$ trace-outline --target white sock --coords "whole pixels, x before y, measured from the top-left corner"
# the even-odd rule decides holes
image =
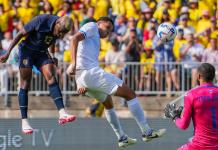
[[[65,117],[69,115],[65,110],[64,108],[63,108],[59,110],[59,116],[60,118]]]
[[[149,134],[151,132],[151,128],[149,126],[147,122],[147,119],[145,118],[143,110],[137,98],[134,98],[134,99],[127,101],[128,107],[136,121],[141,130],[143,134]]]
[[[32,129],[32,128],[29,123],[28,120],[29,119],[22,119],[22,129],[25,130]]]
[[[126,135],[125,134],[120,124],[120,122],[118,118],[114,109],[113,108],[111,109],[105,109],[105,115],[107,120],[111,126],[118,138],[118,141],[122,136]]]

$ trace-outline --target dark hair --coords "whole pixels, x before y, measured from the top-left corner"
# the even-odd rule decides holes
[[[12,20],[14,21],[12,22],[19,22],[19,18],[15,16],[14,16]]]
[[[155,31],[156,33],[156,29],[157,28],[153,27],[149,30],[151,31]]]
[[[64,3],[67,3],[69,5],[73,4],[68,0],[64,0]]]
[[[201,76],[205,82],[212,82],[214,80],[215,76],[215,70],[214,66],[209,63],[202,63],[197,69],[197,71]]]
[[[104,16],[102,18],[101,16],[98,20],[98,21],[111,22],[111,23],[114,27],[114,22],[113,21],[110,17]]]
[[[4,12],[4,5],[2,4],[0,4],[0,6],[3,10]]]
[[[133,28],[129,30],[131,31],[129,32],[133,32],[136,33],[137,32],[135,28]]]
[[[178,31],[179,33],[184,34],[184,30],[181,28],[179,28]]]
[[[110,39],[111,44],[114,46],[118,46],[119,44],[119,42],[116,37],[114,37]]]
[[[169,15],[169,11],[166,9],[164,9],[162,13],[166,15]]]

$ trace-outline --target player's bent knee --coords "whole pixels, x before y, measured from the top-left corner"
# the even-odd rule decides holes
[[[136,93],[132,90],[130,90],[127,94],[127,99],[126,97],[127,102],[128,100],[132,100],[132,99],[136,98]]]
[[[135,91],[134,91],[129,87],[125,84],[123,84],[122,87],[124,87],[124,90],[129,98],[132,99],[136,97],[136,95]]]
[[[135,98],[136,96],[135,92],[126,85],[124,83],[123,85],[118,87],[116,92],[115,95],[118,96],[125,98],[126,101],[127,99],[127,101]]]

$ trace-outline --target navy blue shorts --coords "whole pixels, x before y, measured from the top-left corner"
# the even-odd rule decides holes
[[[23,47],[19,47],[19,68],[33,68],[33,65],[37,67],[37,69],[41,70],[40,69],[41,67],[46,64],[53,64],[53,61],[47,50],[45,51],[34,51],[29,49],[22,46]]]

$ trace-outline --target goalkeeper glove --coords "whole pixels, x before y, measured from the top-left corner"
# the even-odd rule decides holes
[[[181,106],[177,109],[175,104],[172,105],[168,104],[167,104],[164,110],[165,115],[166,117],[171,119],[174,120],[177,118],[180,118],[181,112],[182,114],[183,107]]]

